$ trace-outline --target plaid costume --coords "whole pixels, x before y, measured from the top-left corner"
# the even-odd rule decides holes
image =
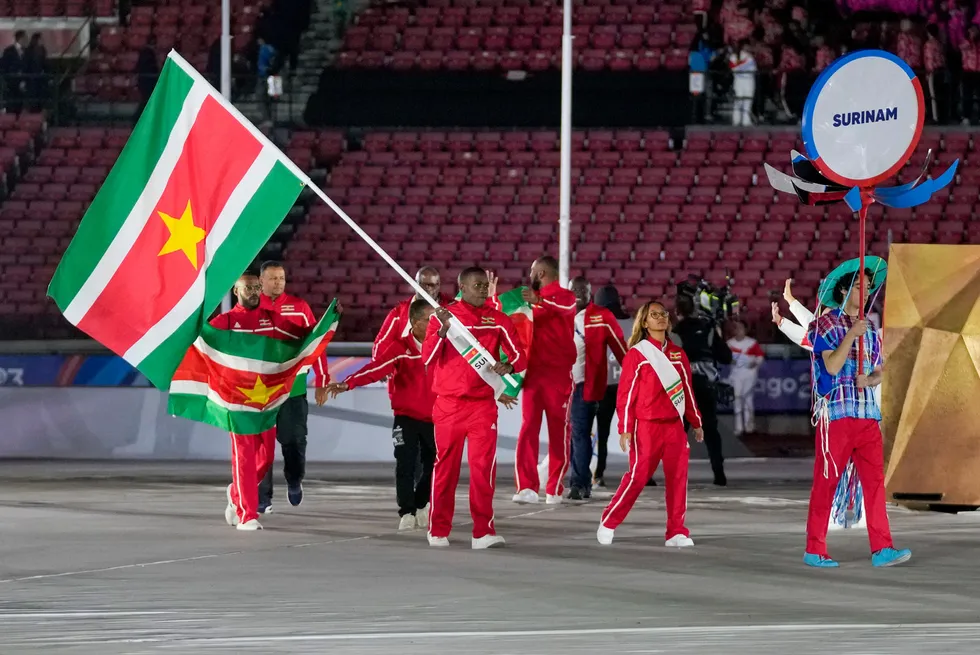
[[[859,371],[857,342],[853,344],[844,365],[837,375],[831,375],[826,368],[822,353],[835,350],[840,346],[855,320],[840,310],[835,310],[816,319],[810,326],[808,337],[814,345],[813,376],[815,395],[814,417],[817,428],[818,452],[815,462],[807,525],[807,553],[827,556],[826,537],[834,493],[842,473],[837,462],[843,465],[852,459],[863,488],[871,552],[893,547],[885,504],[884,475],[882,441],[878,422],[882,419],[872,388],[857,389],[855,378]],[[881,344],[877,332],[872,327],[864,337],[865,360],[862,373],[869,374],[882,363]]]
[[[881,420],[880,409],[871,388],[858,389],[856,385],[858,347],[856,342],[850,351],[843,367],[837,375],[830,375],[821,355],[825,351],[833,351],[841,344],[855,320],[838,309],[816,319],[810,327],[808,337],[813,346],[814,357],[812,374],[818,401],[826,403],[830,421],[849,418]],[[882,363],[881,344],[877,331],[871,326],[863,338],[865,354],[864,374],[869,374]]]

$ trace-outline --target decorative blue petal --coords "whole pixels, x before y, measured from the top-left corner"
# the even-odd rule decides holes
[[[906,190],[901,187],[894,187],[874,190],[874,196],[876,201],[888,207],[897,208],[908,208],[923,204],[929,200],[933,194],[950,184],[954,177],[958,166],[958,159],[938,178],[926,180],[916,187]]]
[[[859,187],[854,187],[845,195],[844,200],[848,206],[853,212],[857,212],[861,209],[862,203],[861,193]]]

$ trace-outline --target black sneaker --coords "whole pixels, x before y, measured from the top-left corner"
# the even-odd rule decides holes
[[[648,481],[646,485],[646,486],[651,487],[655,487],[657,486],[657,482],[651,477]]]
[[[593,483],[593,486],[600,488],[606,488],[606,484],[603,476],[598,476],[600,477],[596,477]]]
[[[727,478],[724,472],[715,473],[713,484],[717,486],[723,487],[727,486]]]
[[[572,488],[569,493],[568,500],[580,501],[585,499],[583,492],[580,488]]]
[[[303,491],[301,483],[297,483],[295,486],[291,485],[288,487],[287,496],[289,503],[293,506],[299,506],[303,499]]]

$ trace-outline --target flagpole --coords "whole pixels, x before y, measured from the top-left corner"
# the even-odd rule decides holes
[[[562,287],[568,288],[570,264],[570,208],[571,174],[571,96],[573,51],[572,42],[572,0],[564,0],[563,17],[561,107],[560,146],[560,195],[559,218],[559,281]]]
[[[390,266],[412,287],[418,297],[422,298],[435,308],[441,307],[438,301],[425,291],[413,277],[406,272],[403,268],[352,219],[321,189],[308,178],[304,176],[303,182],[322,200],[360,237]],[[480,351],[486,350],[465,327],[460,324],[463,328],[462,333],[469,345]],[[516,385],[517,381],[508,374],[502,376],[509,384]],[[488,353],[492,365],[497,363],[496,355]]]
[[[221,54],[220,81],[220,91],[226,100],[231,101],[231,46],[230,23],[230,0],[222,0],[221,7],[221,26],[220,49]],[[221,305],[222,312],[230,311],[232,306],[230,293],[223,297]]]

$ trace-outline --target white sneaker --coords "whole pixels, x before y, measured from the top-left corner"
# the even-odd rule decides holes
[[[690,537],[679,534],[672,537],[665,542],[666,547],[682,548],[691,547],[695,545],[693,540]]]
[[[472,549],[484,549],[501,547],[505,545],[505,541],[503,537],[499,535],[486,535],[479,538],[472,538],[471,545]]]
[[[406,531],[415,529],[416,525],[416,516],[411,514],[406,514],[400,517],[398,528],[399,531]]]
[[[614,530],[605,527],[600,525],[597,531],[597,539],[599,544],[604,545],[611,545],[613,541],[614,534]]]
[[[565,501],[560,495],[554,495],[548,494],[546,497],[546,504],[550,505],[561,504]]]
[[[447,537],[435,537],[430,534],[427,537],[429,545],[432,547],[448,547],[450,543]]]
[[[429,513],[428,506],[422,508],[417,510],[415,516],[415,527],[422,529],[428,529],[428,521]]]
[[[232,486],[230,483],[226,490],[226,498],[227,502],[224,514],[226,522],[229,526],[234,526],[238,524],[237,509],[233,503],[231,494]]]
[[[539,497],[537,492],[531,489],[523,489],[513,496],[513,502],[521,504],[533,504],[539,502]]]
[[[237,524],[237,530],[246,531],[255,531],[262,530],[263,528],[257,519],[252,519],[244,523]]]

